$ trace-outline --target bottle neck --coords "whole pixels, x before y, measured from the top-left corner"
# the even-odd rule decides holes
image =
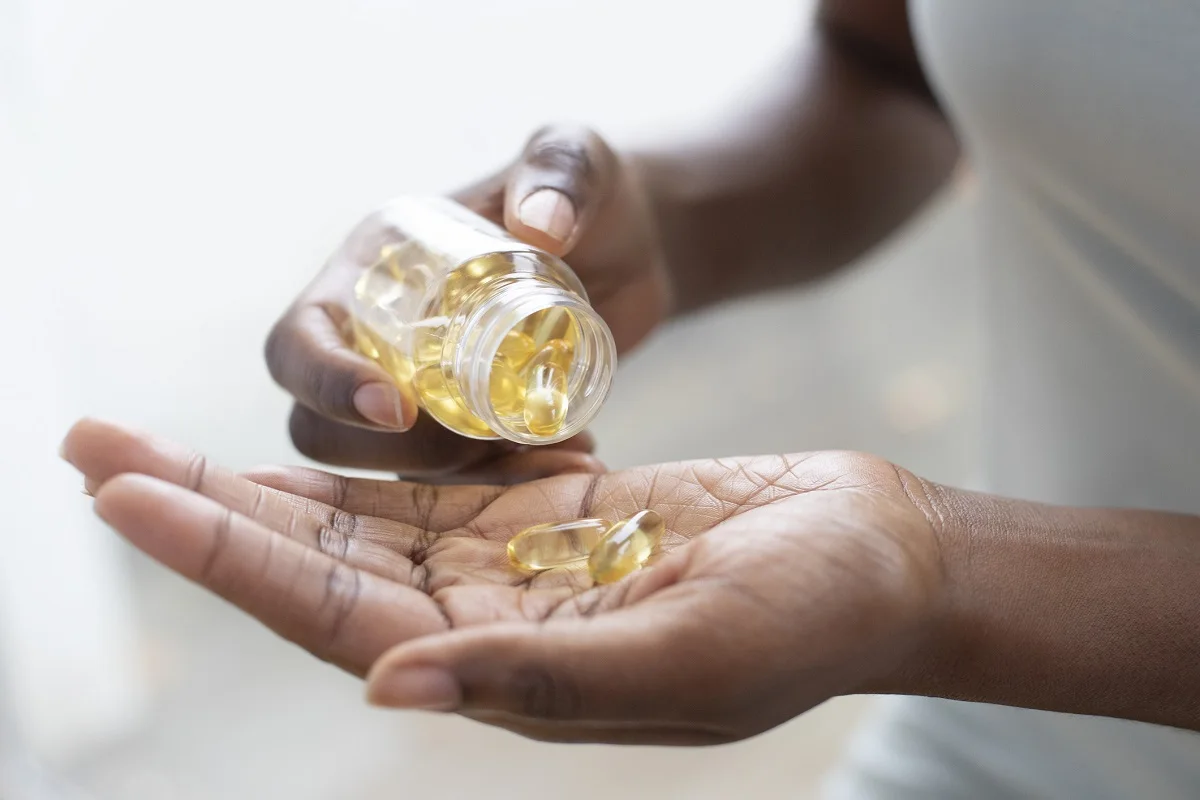
[[[463,301],[446,343],[444,364],[453,372],[464,405],[503,438],[522,444],[548,444],[566,439],[581,432],[597,414],[609,391],[616,362],[616,348],[609,328],[587,302],[580,286],[577,291],[546,275],[524,272],[511,274],[492,280]],[[551,437],[531,434],[521,418],[499,413],[493,405],[491,391],[493,366],[507,334],[529,318],[552,309],[566,311],[574,328],[575,351],[567,381],[568,410],[561,428]]]

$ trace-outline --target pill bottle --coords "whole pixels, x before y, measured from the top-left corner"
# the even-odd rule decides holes
[[[412,385],[421,408],[440,424],[466,437],[540,445],[561,441],[582,431],[599,411],[610,389],[617,354],[610,329],[589,303],[582,283],[563,260],[514,238],[509,232],[447,198],[401,197],[389,203],[383,211],[389,242],[355,285],[350,320],[356,349],[382,366],[400,385]]]

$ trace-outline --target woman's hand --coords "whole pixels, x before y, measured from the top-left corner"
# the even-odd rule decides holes
[[[68,434],[63,453],[85,476],[100,516],[146,553],[254,615],[278,633],[358,676],[370,673],[369,698],[379,704],[455,712],[539,739],[700,744],[743,739],[776,725],[831,697],[887,680],[923,638],[942,585],[934,513],[918,479],[875,457],[840,452],[701,461],[643,467],[604,475],[567,475],[514,486],[443,486],[343,478],[314,470],[277,468],[239,477],[177,446],[103,423],[85,420]],[[616,584],[592,588],[584,573],[564,569],[528,576],[509,566],[505,546],[511,535],[532,524],[590,516],[622,518],[643,508],[655,508],[666,520],[665,552],[653,564]]]
[[[537,458],[510,457],[520,451],[512,445],[475,441],[455,435],[419,413],[411,387],[395,385],[385,371],[352,349],[345,335],[348,301],[359,274],[377,259],[381,248],[397,238],[383,209],[362,221],[330,258],[321,272],[273,329],[265,352],[272,376],[297,399],[291,418],[292,440],[303,454],[329,464],[395,471],[427,481],[509,483],[567,471],[597,471],[588,438],[541,450]],[[549,127],[534,135],[516,161],[502,172],[455,195],[456,199],[524,240],[566,258],[587,289],[592,304],[609,325],[621,352],[633,346],[666,316],[671,292],[650,213],[636,174],[594,132]]]

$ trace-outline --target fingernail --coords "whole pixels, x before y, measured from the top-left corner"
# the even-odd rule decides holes
[[[575,227],[576,213],[572,202],[567,196],[556,190],[544,188],[532,193],[523,200],[518,208],[518,218],[524,225],[541,231],[559,242],[566,242]]]
[[[364,418],[382,427],[396,429],[404,429],[400,392],[395,387],[384,383],[375,382],[362,385],[354,393],[353,402],[356,409]]]
[[[389,670],[371,680],[367,688],[367,701],[373,705],[398,708],[437,711],[453,711],[461,705],[461,692],[458,683],[451,674],[439,668],[419,667],[401,667]]]
[[[93,479],[85,477],[83,491],[86,495],[94,497],[95,493],[98,491],[100,484]]]

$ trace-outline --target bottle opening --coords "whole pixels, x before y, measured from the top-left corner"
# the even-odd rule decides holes
[[[461,378],[459,387],[464,405],[503,438],[523,444],[547,444],[564,440],[582,431],[597,414],[610,389],[616,354],[610,329],[580,295],[551,280],[526,273],[512,274],[493,281],[464,321],[457,341],[447,343],[453,350],[447,366]]]

